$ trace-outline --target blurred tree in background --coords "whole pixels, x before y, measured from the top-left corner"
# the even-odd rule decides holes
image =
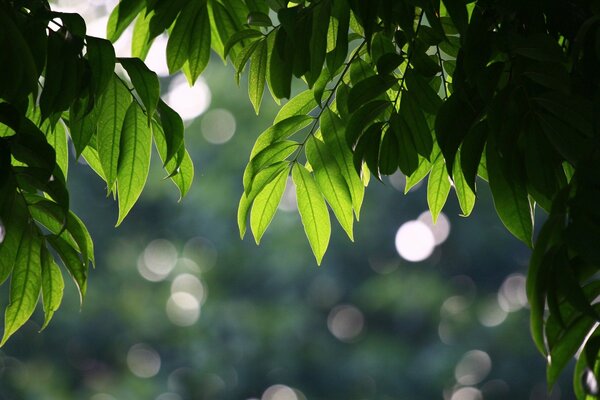
[[[182,2],[124,0],[105,19],[107,41],[84,24],[84,9],[56,11],[43,1],[4,2],[0,7],[2,50],[8,59],[0,86],[0,209],[1,215],[0,280],[11,278],[2,344],[29,319],[41,297],[47,324],[62,301],[64,285],[58,259],[75,281],[81,302],[87,291],[88,264],[98,261],[131,273],[123,259],[137,258],[137,272],[150,283],[147,288],[106,278],[96,289],[114,301],[123,321],[134,322],[148,340],[119,349],[118,342],[104,345],[125,356],[124,365],[138,379],[158,379],[168,369],[167,391],[156,398],[235,398],[262,394],[262,398],[389,398],[443,395],[452,400],[504,397],[512,392],[535,399],[545,391],[489,378],[495,356],[487,341],[446,366],[444,352],[425,339],[432,330],[430,312],[440,310],[436,341],[446,345],[473,334],[471,345],[483,336],[472,323],[490,328],[510,323],[510,315],[530,305],[533,340],[548,362],[546,378],[551,388],[576,352],[578,360],[573,383],[578,399],[594,398],[598,393],[597,282],[597,175],[597,17],[596,1],[512,3],[417,0],[413,2],[310,1],[297,3],[230,0]],[[477,198],[492,198],[501,223],[516,237],[532,248],[535,208],[545,211],[527,277],[478,266],[469,274],[451,275],[464,254],[441,251],[452,223],[441,211],[452,188],[457,194],[453,214],[471,215]],[[201,113],[199,132],[209,144],[226,146],[238,128],[252,126],[226,107],[214,107],[206,81],[198,78],[210,61],[211,49],[224,60],[231,59],[238,82],[248,63],[248,95],[258,114],[266,85],[276,101],[290,97],[256,141],[244,171],[234,163],[244,151],[190,156],[184,144],[184,119],[194,133],[194,117]],[[129,239],[95,252],[88,229],[73,211],[85,216],[95,202],[94,219],[109,208],[77,181],[84,172],[69,172],[70,151],[106,182],[106,191],[117,198],[119,226],[140,196],[150,173],[153,142],[166,173],[184,195],[190,191],[194,161],[207,164],[201,176],[219,176],[207,198],[190,196],[196,211],[170,216],[157,183],[149,183],[144,196],[151,196],[130,217]],[[395,249],[404,262],[451,266],[441,271],[415,275],[390,252],[368,248],[331,254],[332,276],[304,278],[305,251],[293,233],[294,213],[275,226],[258,265],[242,252],[214,240],[232,235],[226,203],[239,190],[224,179],[229,170],[243,176],[243,190],[236,223],[243,239],[248,218],[258,244],[276,212],[298,211],[313,253],[320,264],[331,239],[330,209],[351,241],[360,234],[376,242],[395,230]],[[117,316],[100,316],[108,331],[93,327],[94,346],[69,343],[66,355],[79,370],[95,372],[66,388],[101,398],[155,395],[164,388],[126,383],[119,389],[118,361],[84,354],[120,329]],[[363,207],[369,225],[355,229],[370,175],[403,191],[416,190],[426,176],[428,210],[391,229],[391,210],[411,211],[384,202],[394,193],[378,194],[378,210]],[[158,308],[178,330],[207,325],[187,346],[204,345],[193,351],[165,343],[177,337],[155,313]],[[9,388],[27,387],[27,372],[8,367]],[[166,65],[149,68],[143,62],[157,46],[166,56]],[[481,283],[495,278],[493,298],[478,299]],[[131,55],[112,47],[127,31],[131,37]],[[333,360],[339,365],[330,379],[317,366]],[[179,367],[177,354],[198,354],[198,360]],[[248,264],[251,273],[216,268],[221,265]],[[488,248],[476,260],[505,260]],[[355,348],[355,353],[336,352],[335,340]],[[141,301],[144,292],[159,298],[161,284],[168,299]],[[521,248],[510,262],[527,263],[527,251]],[[310,90],[293,87],[293,76],[303,79]],[[365,257],[370,270],[348,268]],[[479,177],[489,182],[492,196],[477,184]],[[197,214],[198,206],[215,211],[207,218]],[[412,340],[428,351],[414,354]],[[198,238],[197,225],[210,228]],[[100,232],[95,247],[106,244]],[[107,10],[101,3],[86,9]],[[82,210],[72,199],[83,197]],[[291,279],[295,287],[281,291]],[[187,134],[186,144],[199,140]],[[184,75],[165,78],[181,70]]]

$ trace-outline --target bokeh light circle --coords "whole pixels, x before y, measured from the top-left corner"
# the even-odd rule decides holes
[[[401,257],[410,262],[416,262],[425,260],[432,254],[435,246],[435,241],[434,236],[430,228],[424,223],[421,221],[415,220],[404,223],[398,230],[395,237],[395,244],[397,251]]]

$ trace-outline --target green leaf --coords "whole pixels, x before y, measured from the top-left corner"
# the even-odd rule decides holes
[[[181,164],[176,168],[176,174],[172,175],[171,179],[178,188],[180,192],[180,197],[179,201],[181,201],[186,195],[190,189],[193,181],[194,175],[194,169],[193,162],[188,152],[183,147],[179,150],[183,153]],[[171,161],[166,167],[168,171],[171,166],[170,164],[176,162]]]
[[[243,239],[247,226],[247,219],[252,203],[256,197],[264,188],[268,184],[274,181],[280,174],[289,169],[289,162],[282,161],[265,168],[258,172],[253,180],[252,189],[249,193],[242,193],[238,208],[237,220],[241,238]]]
[[[348,53],[348,38],[350,15],[350,8],[348,3],[344,1],[333,1],[331,5],[331,20],[330,18],[327,40],[327,47],[328,53],[326,56],[326,63],[329,71],[334,71],[343,65]]]
[[[169,163],[178,152],[182,146],[184,141],[184,126],[183,121],[177,112],[176,112],[163,101],[159,98],[158,107],[158,111],[162,128],[154,134],[161,134],[164,138],[164,151],[160,153],[160,156],[163,161],[163,164]],[[159,147],[159,152],[162,150]]]
[[[393,76],[389,75],[376,75],[367,78],[355,84],[351,89],[348,98],[348,109],[350,113],[355,112],[358,108],[372,100],[376,99],[397,83],[397,79]]]
[[[281,121],[290,117],[298,115],[306,115],[310,113],[317,105],[311,90],[306,90],[293,97],[281,107],[275,118],[273,123],[276,124]]]
[[[405,187],[404,194],[407,194],[411,189],[425,178],[430,172],[432,168],[432,164],[425,158],[419,155],[418,160],[418,167],[411,175],[406,177]]]
[[[493,144],[489,140],[486,149],[486,157],[489,182],[493,197],[495,207],[498,214],[503,223],[512,234],[529,246],[532,247],[533,213],[528,198],[526,187],[519,173],[515,171],[516,166],[514,162],[506,157],[502,158]]]
[[[96,96],[100,96],[105,90],[112,78],[114,73],[115,63],[115,51],[110,41],[103,39],[90,36],[86,36],[87,50],[87,54],[86,55],[90,66],[91,78],[91,83],[92,89]]]
[[[92,239],[86,227],[79,217],[78,217],[70,210],[67,215],[66,224],[66,228],[68,232],[72,237],[77,245],[84,260],[89,260],[93,265],[95,264],[94,247]]]
[[[273,24],[269,16],[266,14],[262,12],[254,11],[255,12],[251,12],[248,14],[247,21],[248,25],[253,26],[263,26],[267,27],[269,26],[273,26]]]
[[[282,139],[290,136],[308,126],[314,119],[307,115],[296,115],[282,120],[276,123],[259,135],[251,151],[250,159],[254,158],[257,154],[269,146],[269,145]]]
[[[239,80],[242,72],[246,64],[254,52],[262,41],[253,41],[247,46],[241,49],[241,50],[238,54],[237,58],[233,61],[236,72],[236,81],[239,86]]]
[[[190,33],[191,39],[189,43],[188,58],[183,70],[187,78],[190,85],[194,85],[197,79],[207,66],[210,59],[211,39],[211,32],[207,8],[203,6],[198,12],[193,26],[193,30]]]
[[[252,182],[257,173],[266,167],[284,160],[294,152],[300,145],[299,143],[292,141],[285,140],[272,143],[255,155],[252,158],[245,169],[243,177],[243,183],[246,195],[250,193],[252,189]]]
[[[63,264],[67,269],[77,287],[80,298],[80,304],[82,304],[87,290],[87,278],[88,270],[87,261],[83,262],[74,248],[66,241],[63,238],[54,236],[48,236],[47,239],[59,256]]]
[[[310,172],[302,165],[296,163],[292,168],[292,178],[296,186],[296,192],[299,211],[305,232],[307,236],[318,265],[320,265],[324,254],[328,246],[331,233],[331,229],[329,213],[323,196]]]
[[[347,184],[351,195],[353,208],[357,219],[359,219],[360,211],[364,195],[364,187],[360,178],[354,167],[352,152],[346,141],[346,136],[343,122],[338,115],[333,112],[327,107],[323,112],[320,119],[322,136],[324,141],[337,163],[341,173]]]
[[[419,106],[416,102],[413,96],[405,92],[401,99],[401,102],[399,114],[404,121],[406,127],[410,133],[410,137],[416,151],[422,156],[428,158],[432,152],[433,144],[433,138],[425,117]]]
[[[331,0],[324,0],[316,4],[312,12],[312,28],[309,41],[310,61],[310,73],[307,77],[309,87],[311,87],[321,73],[325,59],[327,50],[327,38],[331,9]]]
[[[285,60],[280,53],[280,48],[287,48],[286,41],[287,35],[283,29],[279,28],[275,35],[271,34],[268,39],[269,48],[268,49],[269,59],[267,77],[267,82],[271,91],[275,98],[289,98],[291,92],[292,64]]]
[[[86,97],[78,106],[72,105],[69,111],[69,119],[68,123],[69,127],[69,133],[76,153],[76,157],[79,157],[91,140],[92,136],[96,134],[97,129],[98,111],[98,107],[93,108],[86,114],[87,105],[90,100]]]
[[[2,188],[3,194],[7,192],[7,198],[1,205],[0,214],[4,226],[5,234],[4,239],[0,247],[0,283],[4,282],[14,269],[17,262],[19,247],[22,241],[25,230],[28,224],[28,215],[26,205],[14,186],[6,185]]]
[[[146,119],[142,110],[136,102],[132,102],[128,109],[123,124],[119,162],[117,176],[119,215],[116,226],[120,224],[136,202],[142,191],[148,176],[150,161],[150,154],[152,139],[150,127],[146,123]]]
[[[266,70],[268,58],[267,43],[265,40],[261,40],[252,55],[248,80],[248,93],[256,114],[258,115],[262,100],[266,77]]]
[[[46,129],[46,137],[50,145],[54,148],[56,156],[56,162],[64,177],[67,177],[68,173],[68,146],[65,126],[62,120],[59,120],[52,130],[49,125]]]
[[[259,30],[253,29],[244,29],[237,32],[228,39],[224,46],[224,56],[227,57],[231,49],[235,46],[239,44],[243,41],[248,41],[252,42],[264,36]]]
[[[62,301],[64,286],[64,281],[60,269],[44,245],[41,249],[41,284],[42,296],[45,318],[44,322],[41,329],[42,330],[46,327],[52,318],[54,313],[59,307]]]
[[[471,127],[475,118],[475,114],[471,105],[455,94],[449,97],[440,108],[435,123],[435,132],[437,137],[437,141],[445,159],[447,167],[450,171],[453,166],[455,156],[460,144]]]
[[[315,179],[320,191],[327,201],[347,235],[353,242],[353,212],[352,201],[348,186],[333,156],[330,152],[325,143],[313,136],[306,142],[306,157],[312,168]]]
[[[131,53],[132,57],[136,57],[144,61],[147,56],[153,41],[150,38],[150,21],[154,15],[154,11],[147,12],[146,10],[142,10],[136,19],[133,29],[131,47]]]
[[[135,17],[139,14],[146,4],[146,1],[142,0],[121,0],[111,13],[107,25],[107,39],[114,43],[131,23]]]
[[[5,312],[5,317],[4,332],[0,346],[29,319],[35,309],[41,289],[41,251],[42,241],[40,237],[35,234],[29,226],[21,241],[10,283],[10,302]]]
[[[208,23],[208,15],[205,1],[189,1],[185,6],[176,22],[169,36],[166,53],[169,72],[172,74],[181,69],[187,60],[191,58],[193,49],[203,48],[207,43],[210,50],[210,27]],[[208,44],[205,39],[206,31],[208,31]],[[195,54],[196,58],[199,55]]]
[[[391,102],[387,100],[374,100],[363,105],[355,112],[351,116],[346,125],[346,141],[349,146],[354,146],[365,129],[378,119],[379,115],[380,115],[391,106]]]
[[[399,144],[398,165],[401,171],[407,176],[413,175],[419,166],[419,155],[416,150],[414,142],[409,128],[404,118],[402,118],[399,114],[393,113],[389,121],[390,125],[390,128],[396,136]]]
[[[432,217],[433,222],[435,223],[442,209],[446,202],[451,186],[450,180],[445,163],[445,161],[441,155],[434,162],[428,179],[427,194],[427,201]]]
[[[437,93],[430,85],[425,78],[415,73],[412,69],[408,69],[405,73],[405,81],[408,92],[422,110],[428,113],[435,115],[442,104],[442,100]]]
[[[461,153],[457,153],[457,158],[453,168],[453,178],[455,191],[459,202],[459,205],[462,211],[462,216],[469,216],[471,213],[475,204],[476,199],[475,194],[466,181],[461,165]]]
[[[471,128],[470,128],[460,148],[460,164],[464,179],[467,184],[474,193],[476,187],[475,183],[485,144],[489,128],[486,120],[475,123]]]
[[[119,62],[127,72],[136,91],[146,110],[147,118],[147,124],[150,125],[151,118],[156,110],[160,95],[160,86],[157,74],[149,69],[144,63],[144,62],[137,58],[119,58]]]
[[[255,238],[256,243],[259,244],[262,237],[273,217],[277,209],[286,186],[288,174],[288,169],[286,168],[279,172],[276,176],[273,176],[271,181],[265,184],[261,190],[254,199],[250,215],[250,225]]]
[[[98,127],[97,140],[97,150],[102,169],[106,178],[109,190],[111,191],[117,176],[117,170],[119,159],[121,132],[126,112],[132,100],[130,93],[114,74],[100,101],[97,126]]]
[[[380,146],[379,153],[379,172],[384,175],[391,175],[398,170],[399,162],[399,144],[396,136],[392,129],[387,129],[383,135]]]

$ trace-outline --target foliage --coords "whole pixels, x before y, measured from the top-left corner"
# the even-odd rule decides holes
[[[360,1],[356,0],[272,1],[246,0],[165,1],[122,0],[108,21],[108,39],[114,41],[134,22],[132,53],[143,60],[154,38],[168,30],[167,63],[172,74],[181,69],[192,85],[208,62],[211,49],[225,61],[230,59],[239,77],[249,63],[249,97],[256,111],[260,109],[265,83],[275,100],[288,98],[271,126],[257,138],[244,174],[238,216],[241,237],[245,236],[248,218],[257,244],[271,222],[290,175],[296,187],[300,215],[318,264],[326,251],[331,231],[329,207],[352,241],[354,221],[358,219],[369,174],[378,179],[399,169],[407,177],[407,190],[428,175],[427,199],[434,217],[441,211],[453,187],[465,217],[474,209],[479,177],[489,182],[498,216],[513,235],[534,249],[528,279],[532,335],[539,350],[548,358],[548,381],[551,386],[566,364],[584,343],[574,382],[578,398],[593,396],[591,383],[599,373],[596,299],[600,293],[596,277],[600,258],[597,247],[600,235],[598,164],[598,119],[599,4],[598,0],[509,2],[446,0]],[[183,145],[182,121],[159,98],[158,79],[140,60],[115,58],[110,42],[85,35],[85,24],[77,15],[53,13],[43,1],[3,2],[0,11],[4,52],[12,62],[5,64],[0,88],[1,106],[1,217],[7,233],[0,249],[1,280],[11,275],[11,303],[7,309],[4,340],[30,317],[41,289],[48,319],[59,304],[62,280],[48,246],[56,252],[84,295],[88,260],[93,262],[93,248],[85,227],[69,209],[66,185],[67,132],[76,150],[107,183],[108,193],[119,197],[119,224],[136,201],[146,181],[152,136],[169,175],[185,195],[191,179],[191,163]],[[534,210],[544,209],[549,215],[534,244]],[[301,78],[309,89],[292,96],[292,78]],[[125,68],[129,81],[113,73],[115,61]],[[43,88],[38,98],[38,82],[43,76]]]

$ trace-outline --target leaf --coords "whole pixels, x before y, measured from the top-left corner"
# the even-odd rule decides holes
[[[41,260],[40,256],[42,241],[32,230],[29,225],[21,241],[10,283],[10,302],[6,309],[5,314],[4,332],[0,346],[4,345],[8,338],[22,326],[30,317],[35,309],[38,299],[41,287]]]
[[[458,30],[461,36],[463,36],[466,34],[468,25],[468,15],[465,2],[464,0],[444,0],[444,4],[451,18],[454,25]]]
[[[333,1],[331,4],[331,17],[329,25],[327,41],[328,53],[326,56],[326,64],[329,71],[334,71],[343,65],[348,53],[348,38],[350,15],[350,8],[347,2]]]
[[[190,85],[194,85],[197,79],[207,66],[210,59],[211,37],[211,32],[207,8],[203,6],[199,11],[193,26],[194,28],[190,33],[191,39],[189,43],[189,53],[187,62],[185,66],[184,71]]]
[[[451,185],[444,159],[441,155],[434,162],[428,179],[427,192],[427,201],[432,217],[433,222],[435,223],[442,209],[446,202],[450,189]]]
[[[160,156],[163,161],[163,165],[171,161],[172,159],[178,152],[182,146],[184,141],[184,126],[183,121],[177,112],[167,105],[163,100],[159,99],[158,106],[158,111],[162,128],[154,134],[160,134],[163,136],[165,144],[164,151],[160,153]],[[159,147],[159,152],[162,150]]]
[[[376,75],[367,78],[355,84],[350,90],[347,103],[349,112],[351,113],[355,112],[358,108],[372,100],[377,98],[397,83],[397,79],[393,76],[389,75]]]
[[[86,56],[88,60],[91,72],[91,84],[93,92],[96,96],[100,96],[105,90],[112,78],[114,73],[115,63],[115,51],[110,41],[103,39],[90,36],[86,36],[87,50]]]
[[[323,68],[323,64],[325,60],[327,48],[327,38],[331,9],[331,0],[324,0],[316,4],[312,12],[312,28],[309,41],[310,61],[310,73],[307,77],[308,87],[312,87],[314,83],[320,74]]]
[[[109,190],[111,190],[117,177],[117,170],[119,158],[121,132],[123,125],[123,121],[128,108],[131,103],[131,96],[129,92],[114,74],[105,92],[100,100],[98,117],[97,150],[102,169],[106,178]]]
[[[80,298],[80,304],[82,304],[85,297],[87,286],[87,276],[88,272],[87,261],[83,263],[76,250],[67,242],[63,238],[54,236],[47,236],[48,241],[56,251],[62,261],[63,264],[69,272],[77,287]]]
[[[290,98],[291,88],[292,65],[281,56],[280,52],[280,48],[286,48],[287,35],[283,29],[279,28],[275,35],[271,34],[268,39],[269,68],[267,74],[267,82],[271,91],[275,98]]]
[[[411,175],[406,177],[405,187],[404,194],[406,194],[415,186],[420,182],[431,172],[432,166],[430,162],[426,158],[419,156],[418,159],[418,167]]]
[[[268,59],[267,44],[266,40],[261,40],[252,55],[248,80],[248,93],[256,114],[258,115],[262,100],[266,77],[266,68]]]
[[[172,175],[171,179],[175,184],[178,188],[180,192],[180,201],[185,197],[191,187],[193,181],[194,175],[194,169],[193,162],[188,152],[183,148],[179,150],[183,153],[181,164],[177,167],[175,175]],[[167,165],[167,169],[169,169],[170,165]],[[171,163],[175,163],[172,160]]]
[[[288,174],[288,169],[284,168],[277,175],[272,177],[272,180],[265,184],[261,190],[254,199],[250,215],[250,225],[257,244],[259,244],[262,237],[273,217],[277,209],[286,186]]]
[[[353,240],[353,212],[352,201],[348,186],[336,162],[325,143],[313,136],[306,142],[306,157],[313,170],[314,177],[320,191],[327,201],[338,220],[352,242]]]
[[[318,265],[320,264],[328,245],[331,233],[331,228],[329,215],[325,201],[313,177],[305,167],[297,163],[292,168],[292,178],[296,186],[296,192],[299,211],[305,232],[307,236]]]
[[[169,36],[166,52],[169,73],[172,74],[181,69],[187,60],[191,57],[193,47],[200,48],[206,46],[205,39],[206,31],[208,31],[208,44],[210,50],[210,28],[208,22],[208,15],[205,1],[190,1],[185,5],[172,30]]]
[[[405,81],[408,92],[422,110],[431,114],[436,114],[442,104],[442,101],[435,90],[428,84],[425,78],[415,73],[411,68],[405,71]]]
[[[153,41],[150,38],[150,21],[154,15],[153,11],[142,10],[136,19],[133,30],[131,45],[131,53],[132,57],[136,57],[144,61],[147,56]]]
[[[413,175],[419,166],[419,155],[416,150],[414,142],[410,131],[404,118],[403,118],[398,114],[394,113],[390,118],[390,128],[396,136],[399,144],[398,165],[401,171],[407,176]]]
[[[498,214],[503,223],[512,234],[530,247],[532,246],[533,217],[525,186],[521,176],[514,171],[515,166],[513,161],[506,158],[501,158],[493,144],[489,140],[486,149],[486,157],[489,182],[493,197],[495,207]]]
[[[416,151],[422,156],[428,158],[432,152],[433,144],[433,139],[428,125],[424,115],[419,106],[412,95],[409,95],[405,92],[401,99],[401,102],[399,114],[404,121],[406,127],[410,133],[410,137]]]
[[[267,27],[269,26],[273,26],[273,24],[269,16],[266,14],[262,12],[254,11],[255,12],[251,12],[248,14],[247,21],[248,25],[255,26],[263,26]]]
[[[276,124],[281,121],[290,117],[298,115],[305,115],[310,113],[317,105],[311,90],[306,90],[293,97],[281,107],[275,118],[273,123]]]
[[[27,226],[28,215],[26,205],[21,197],[16,191],[16,187],[5,184],[0,195],[8,194],[6,200],[1,204],[0,213],[4,227],[5,235],[0,247],[0,283],[4,282],[14,269],[17,262],[19,247],[22,241],[25,230]]]
[[[62,172],[63,176],[67,178],[68,172],[68,147],[66,131],[64,124],[61,119],[55,126],[53,130],[48,126],[46,130],[46,135],[48,142],[54,149],[56,157],[56,163]]]
[[[119,216],[116,225],[120,224],[136,202],[142,191],[148,176],[150,161],[150,154],[152,139],[150,128],[146,123],[146,119],[142,110],[135,101],[129,107],[124,118],[117,178],[119,212]]]
[[[107,39],[114,43],[122,34],[144,7],[147,2],[143,0],[121,0],[111,13],[107,25]]]
[[[323,111],[320,121],[323,139],[337,163],[341,173],[347,184],[351,195],[353,208],[358,221],[364,194],[364,187],[359,176],[354,168],[352,152],[346,141],[346,136],[343,122],[339,117],[328,108]]]
[[[399,163],[399,145],[397,137],[390,127],[384,134],[381,140],[381,143],[379,151],[379,172],[384,175],[392,175],[398,169]]]
[[[86,114],[87,105],[90,100],[91,99],[87,98],[82,100],[78,107],[74,104],[69,111],[69,118],[68,122],[69,132],[76,154],[77,159],[84,150],[97,130],[98,107],[92,108],[89,113]]]
[[[244,40],[252,42],[264,36],[259,30],[253,29],[245,29],[238,31],[228,39],[224,46],[224,56],[227,57],[231,49],[235,46],[239,44]]]
[[[45,318],[41,330],[45,329],[52,318],[54,313],[59,307],[62,300],[64,287],[64,281],[60,269],[44,245],[41,249],[41,284],[42,296]]]
[[[311,122],[315,122],[313,118],[307,115],[296,115],[282,120],[276,123],[259,135],[251,151],[250,159],[254,158],[257,154],[266,148],[271,144],[282,139],[290,136],[308,126]]]
[[[459,205],[462,211],[462,216],[469,216],[471,213],[475,204],[475,194],[469,186],[466,181],[461,165],[461,153],[457,153],[457,158],[454,164],[453,169],[453,176],[454,186],[458,201],[459,201]]]
[[[476,123],[471,127],[466,135],[460,148],[460,165],[463,175],[465,181],[474,193],[475,191],[475,183],[484,148],[488,132],[488,124],[485,120]]]
[[[252,190],[248,193],[242,193],[242,194],[238,208],[237,220],[241,239],[245,236],[248,213],[251,205],[255,198],[263,189],[266,185],[274,181],[278,175],[289,169],[289,162],[281,162],[277,163],[263,169],[257,173],[253,181]]]
[[[160,96],[160,86],[157,74],[149,69],[139,58],[119,58],[119,62],[127,72],[136,91],[146,110],[148,127],[150,124],[151,118],[156,110]]]
[[[292,141],[286,140],[273,142],[254,156],[252,158],[245,169],[243,177],[243,184],[245,193],[249,194],[252,189],[252,182],[257,173],[266,167],[284,160],[294,152],[300,145],[299,143]]]

